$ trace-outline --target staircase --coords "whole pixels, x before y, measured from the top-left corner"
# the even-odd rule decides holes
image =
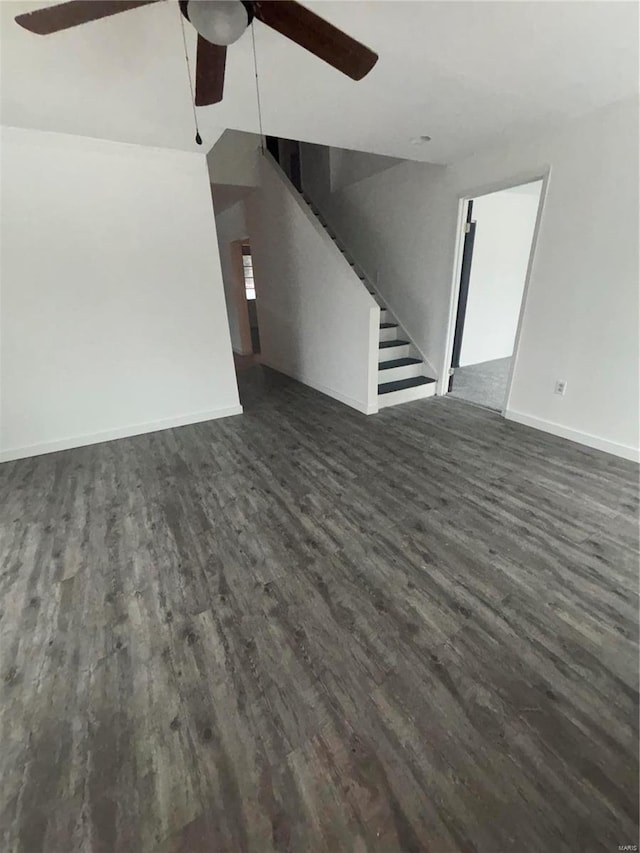
[[[424,398],[435,395],[436,380],[428,375],[427,368],[419,353],[403,332],[400,326],[364,274],[358,267],[320,212],[306,195],[302,193],[303,198],[319,222],[345,257],[369,292],[380,306],[380,314],[378,372],[378,409]]]

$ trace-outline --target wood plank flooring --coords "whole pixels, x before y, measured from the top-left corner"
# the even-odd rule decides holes
[[[456,853],[615,851],[621,844],[638,844],[638,494],[636,465],[504,421],[494,414],[449,398],[418,401],[368,418],[273,372],[253,366],[240,374],[245,415],[0,465],[1,850],[19,853],[120,853],[415,852]]]

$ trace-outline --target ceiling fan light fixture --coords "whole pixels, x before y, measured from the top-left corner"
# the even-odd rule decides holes
[[[249,23],[249,18],[246,7],[240,0],[189,0],[187,7],[187,14],[188,18],[198,33],[210,43],[225,46],[231,45],[239,39],[246,29]]]

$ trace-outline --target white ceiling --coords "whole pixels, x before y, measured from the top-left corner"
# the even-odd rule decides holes
[[[381,54],[378,64],[363,81],[355,83],[258,22],[254,24],[264,131],[274,135],[400,157],[447,163],[499,141],[528,135],[638,92],[638,4],[633,2],[466,2],[343,1],[315,0],[306,4]],[[0,46],[2,50],[2,123],[143,144],[195,150],[192,113],[177,2],[163,2],[46,37],[33,35],[14,24],[12,17],[50,2],[0,2]],[[208,148],[226,127],[255,132],[259,131],[250,30],[229,49],[224,103],[198,110],[201,132]],[[410,140],[425,133],[433,138],[426,145],[412,145]],[[188,26],[188,39],[193,62],[196,35]]]

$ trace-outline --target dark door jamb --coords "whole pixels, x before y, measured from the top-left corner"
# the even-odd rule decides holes
[[[468,297],[473,250],[476,228],[476,222],[472,221],[473,201],[469,199],[465,224],[465,234],[460,279],[460,283],[451,367],[454,369],[460,366],[460,358]],[[452,390],[454,377],[453,372],[449,378],[448,391]]]

